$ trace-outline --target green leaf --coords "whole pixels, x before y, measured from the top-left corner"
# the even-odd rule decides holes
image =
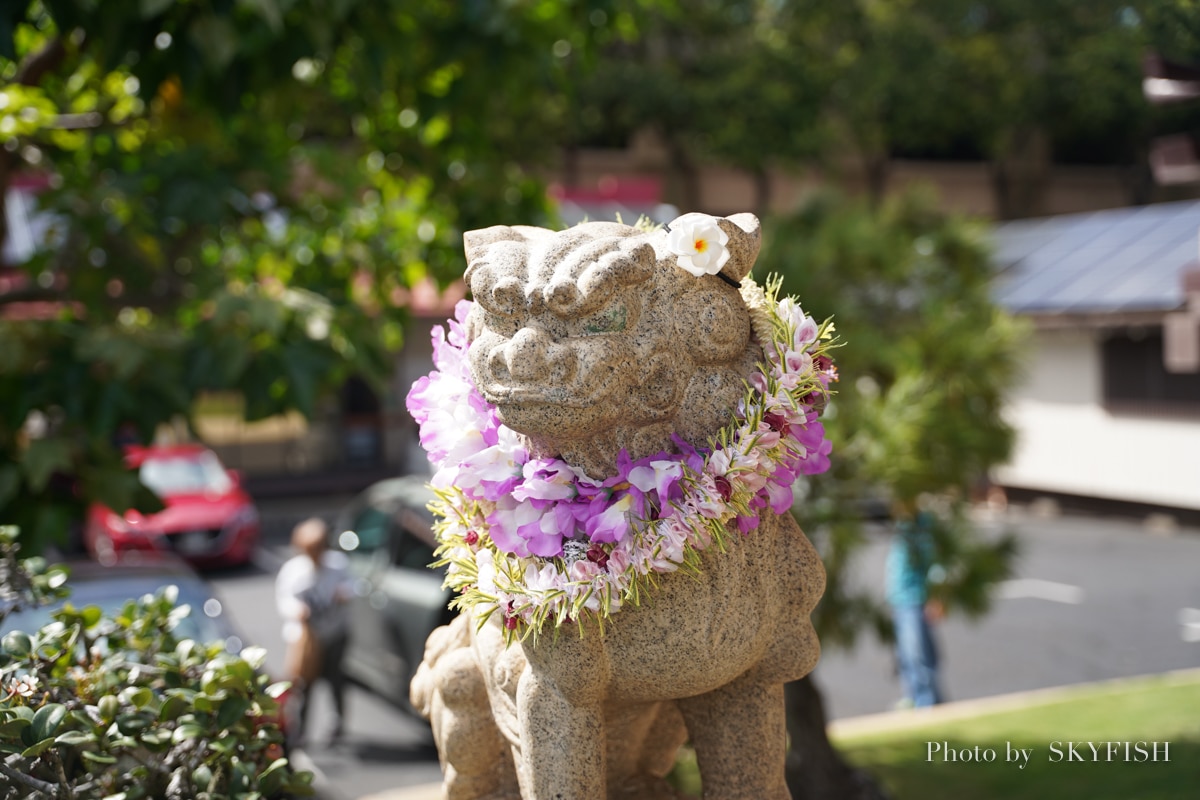
[[[212,750],[223,755],[228,755],[238,748],[238,741],[233,737],[227,737],[214,740],[209,745]]]
[[[251,8],[257,12],[267,23],[274,32],[279,33],[283,27],[283,18],[277,0],[239,0],[239,5]]]
[[[79,611],[79,617],[85,628],[91,628],[99,622],[103,614],[102,610],[99,606],[89,605]]]
[[[15,464],[5,464],[0,467],[0,508],[5,507],[16,495],[19,489],[20,483],[20,472]]]
[[[111,765],[117,763],[117,758],[111,754],[92,752],[86,750],[80,753],[83,759],[96,764]]]
[[[159,720],[163,722],[175,720],[190,708],[191,704],[186,698],[177,695],[165,697],[160,709],[159,716]]]
[[[206,731],[204,727],[196,723],[184,723],[176,728],[172,736],[172,741],[177,744],[192,740],[203,736]]]
[[[55,746],[55,739],[43,739],[21,751],[21,756],[25,758],[34,758],[41,755],[48,750]]]
[[[239,38],[235,29],[228,19],[210,14],[195,19],[191,24],[188,31],[188,38],[200,53],[210,71],[218,74],[227,67],[236,55]]]
[[[81,746],[93,743],[97,741],[96,735],[92,733],[83,731],[68,731],[55,738],[55,744],[71,746]]]
[[[125,700],[136,708],[140,710],[144,708],[150,703],[153,698],[153,694],[150,689],[143,687],[137,687],[129,690]]]
[[[278,699],[291,690],[292,684],[287,681],[281,681],[269,685],[265,690],[265,694],[274,699]]]
[[[171,744],[173,736],[173,731],[165,728],[157,728],[147,732],[140,737],[142,742],[153,749],[157,749]]]
[[[139,0],[139,11],[142,19],[148,19],[158,16],[167,10],[174,4],[175,0]]]
[[[225,729],[232,727],[235,723],[241,719],[250,708],[252,704],[250,700],[244,697],[235,696],[227,699],[222,703],[217,713],[216,720],[218,728]]]
[[[23,731],[31,725],[32,710],[20,705],[17,709],[22,709],[29,712],[28,716],[17,715],[1,723],[0,724],[0,738],[15,739],[21,736]]]
[[[213,775],[211,768],[205,764],[201,764],[192,772],[192,782],[197,788],[204,789],[208,787],[212,781]]]
[[[286,777],[285,773],[281,772],[277,772],[267,775],[260,776],[258,785],[263,795],[270,797],[274,797],[278,795]]]
[[[55,438],[45,438],[32,441],[25,453],[22,464],[31,488],[34,492],[40,492],[44,490],[51,476],[56,472],[69,471],[73,464],[71,443],[65,439]]]
[[[54,736],[67,713],[67,706],[57,703],[50,703],[37,710],[34,715],[30,730],[33,737],[37,740],[43,740]]]
[[[33,646],[31,637],[26,633],[19,631],[12,631],[4,636],[0,641],[0,645],[6,653],[17,658],[22,658],[28,656],[32,651]]]

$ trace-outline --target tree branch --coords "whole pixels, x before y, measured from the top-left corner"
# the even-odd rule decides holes
[[[37,86],[44,75],[58,67],[65,58],[66,54],[66,47],[62,37],[56,37],[39,50],[26,57],[21,64],[13,82],[26,86]]]
[[[57,68],[63,61],[67,54],[66,44],[61,37],[55,37],[39,50],[27,56],[22,62],[14,79],[15,84],[27,86],[37,86],[47,73]],[[7,229],[5,200],[14,168],[15,157],[6,150],[0,150],[0,246],[6,241],[8,233]]]
[[[0,773],[18,783],[22,784],[38,793],[54,799],[59,796],[59,788],[53,784],[31,777],[11,767],[6,763],[0,760]]]

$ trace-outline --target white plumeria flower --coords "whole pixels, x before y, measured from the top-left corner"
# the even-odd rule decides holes
[[[693,213],[682,216],[673,222],[667,240],[667,248],[678,257],[678,265],[696,277],[718,274],[731,255],[726,247],[729,237],[718,225],[715,218],[705,214]]]

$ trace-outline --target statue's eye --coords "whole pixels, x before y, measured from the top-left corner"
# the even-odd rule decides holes
[[[590,317],[585,323],[584,328],[587,333],[592,334],[610,333],[624,331],[627,323],[627,308],[622,304],[614,304],[603,311]]]
[[[484,328],[506,338],[511,338],[521,329],[521,321],[516,317],[492,312],[488,312],[485,317],[484,322]]]

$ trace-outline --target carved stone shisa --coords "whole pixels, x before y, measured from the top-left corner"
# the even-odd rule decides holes
[[[784,775],[786,740],[782,684],[810,673],[820,650],[809,616],[824,588],[824,570],[816,553],[790,514],[762,501],[740,531],[728,514],[717,519],[730,533],[694,555],[692,569],[657,571],[636,604],[609,601],[595,620],[596,598],[583,597],[547,616],[520,619],[521,605],[511,599],[472,608],[432,634],[411,690],[413,703],[432,722],[450,800],[580,800],[676,797],[664,779],[685,739],[695,746],[706,798],[788,799]],[[739,283],[752,267],[761,240],[757,218],[744,214],[713,220],[724,242],[695,240],[695,252],[720,245],[729,258],[691,272],[667,230],[646,231],[614,223],[589,223],[558,232],[526,227],[495,227],[466,234],[467,279],[476,302],[465,322],[470,378],[507,428],[517,432],[529,463],[557,457],[614,498],[637,482],[630,461],[658,469],[657,513],[687,503],[671,493],[672,467],[665,461],[645,462],[659,452],[712,453],[712,438],[745,409],[747,387],[764,358],[764,322],[754,322]],[[621,535],[605,537],[589,522],[592,544],[566,533],[546,539],[526,520],[514,555],[590,576],[618,554]],[[723,473],[704,466],[698,479],[715,502],[737,496]],[[773,412],[752,420],[768,445],[787,435],[789,425]],[[751,478],[750,489],[765,497],[786,481]],[[779,346],[779,358],[809,359],[800,369],[820,369],[808,355]],[[491,587],[491,573],[480,567],[468,588]],[[801,403],[795,419],[815,421],[817,412]],[[467,532],[462,552],[478,547],[478,534]],[[670,226],[676,231],[698,215],[686,216]]]

